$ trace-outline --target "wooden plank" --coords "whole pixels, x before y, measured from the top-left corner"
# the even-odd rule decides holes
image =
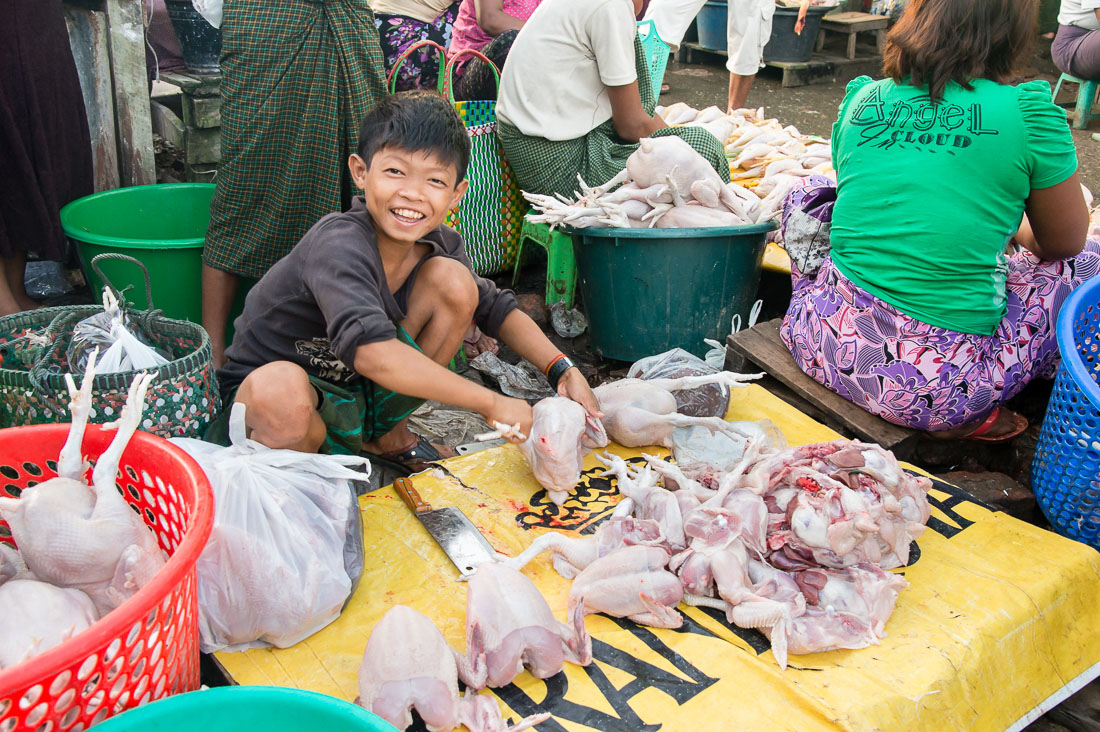
[[[69,33],[70,43],[76,65],[90,130],[93,158],[94,188],[96,192],[119,188],[119,172],[116,130],[110,72],[110,60],[107,42],[107,26],[105,13],[84,9],[65,7],[64,11]]]
[[[869,413],[819,384],[804,373],[798,366],[779,336],[780,318],[731,335],[727,339],[728,349],[757,364],[799,398],[808,402],[827,416],[826,422],[842,433],[852,434],[862,440],[874,442],[894,451],[911,449],[921,434],[917,431],[897,426]],[[843,429],[836,427],[833,423],[840,425]]]
[[[153,131],[165,140],[182,149],[185,144],[185,129],[183,123],[173,111],[159,102],[153,101],[151,105],[151,111]]]
[[[215,96],[220,94],[220,73],[203,74],[187,71],[173,71],[171,72],[162,72],[160,76],[161,80],[179,87],[185,93],[196,97],[207,96]]]
[[[106,0],[106,14],[109,32],[107,38],[111,62],[111,77],[113,82],[118,143],[118,155],[121,185],[125,186],[155,183],[155,157],[153,147],[147,71],[145,57],[142,0]]]
[[[220,126],[220,112],[221,96],[197,97],[184,93],[183,104],[183,121],[188,127],[203,128],[215,128]]]
[[[821,27],[832,28],[857,27],[861,30],[868,30],[887,27],[889,23],[889,17],[867,13],[857,12],[832,13],[823,16]]]

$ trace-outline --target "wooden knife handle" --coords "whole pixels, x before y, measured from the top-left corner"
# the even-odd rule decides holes
[[[393,484],[397,493],[412,512],[418,514],[426,512],[431,510],[431,505],[423,500],[415,488],[410,480],[404,477],[399,477],[394,480]]]

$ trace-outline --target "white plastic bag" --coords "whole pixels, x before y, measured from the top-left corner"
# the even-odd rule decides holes
[[[210,539],[197,563],[200,641],[202,651],[241,650],[272,645],[283,648],[303,640],[336,619],[362,573],[363,555],[361,520],[352,482],[369,477],[369,463],[363,458],[271,449],[244,437],[244,404],[234,404],[230,420],[231,448],[190,439],[171,440],[194,457],[210,479],[215,499],[215,520]],[[352,466],[366,468],[366,474],[352,470]]]
[[[627,378],[655,379],[660,378],[677,378],[689,376],[716,374],[720,369],[712,367],[698,357],[682,349],[676,348],[660,354],[643,358],[634,363],[628,371]],[[701,417],[724,416],[728,407],[729,393],[726,387],[714,384],[672,392],[677,402],[677,412],[685,415]]]
[[[215,28],[220,28],[222,20],[223,0],[192,0],[192,4],[195,10],[209,23]]]
[[[86,368],[89,353],[95,348],[99,348],[99,356],[96,363],[96,369],[99,374],[152,369],[169,362],[166,358],[134,334],[130,320],[109,288],[105,288],[103,294],[104,312],[93,315],[78,322],[74,328],[72,338],[65,353],[70,371],[79,372]]]

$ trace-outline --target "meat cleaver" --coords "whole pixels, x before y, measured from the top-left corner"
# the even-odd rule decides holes
[[[472,573],[480,563],[496,560],[495,550],[462,512],[455,507],[434,508],[423,500],[409,479],[398,476],[393,484],[397,493],[464,576]]]

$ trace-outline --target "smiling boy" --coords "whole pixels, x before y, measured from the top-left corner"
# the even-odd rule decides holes
[[[450,104],[433,92],[406,92],[385,98],[363,119],[357,149],[348,162],[354,184],[364,192],[347,212],[325,216],[250,291],[219,377],[224,401],[245,403],[248,436],[270,447],[355,454],[364,450],[416,470],[440,456],[433,446],[409,430],[406,417],[427,398],[475,410],[491,422],[517,424],[528,435],[532,418],[528,403],[497,394],[446,369],[472,318],[485,333],[498,338],[549,375],[559,394],[578,401],[595,416],[599,406],[585,379],[517,306],[513,294],[474,274],[459,235],[441,222],[465,192],[469,147],[468,135]],[[211,428],[208,438],[224,442],[228,407]]]

